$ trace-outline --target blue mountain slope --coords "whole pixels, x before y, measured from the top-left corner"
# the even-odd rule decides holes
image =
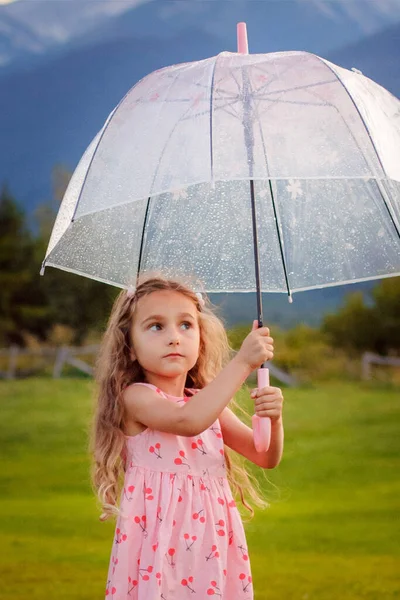
[[[357,43],[346,46],[329,54],[326,58],[332,62],[349,69],[354,67],[362,71],[364,75],[379,83],[400,99],[400,23],[384,29],[385,31],[373,35]]]
[[[182,56],[186,56],[187,60],[196,60],[204,57],[202,49],[205,43],[216,52],[215,40],[195,30],[190,30],[176,37],[172,46],[168,41],[139,41],[126,39],[75,51],[54,62],[30,70],[22,75],[17,73],[2,77],[0,91],[0,127],[2,142],[0,149],[0,182],[8,181],[12,191],[30,213],[37,204],[50,196],[51,170],[55,163],[62,162],[72,171],[92,138],[102,126],[109,113],[132,86],[149,72],[171,63],[182,62]]]

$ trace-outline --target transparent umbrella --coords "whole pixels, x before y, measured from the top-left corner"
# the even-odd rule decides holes
[[[400,275],[400,100],[361,73],[343,69],[315,55],[298,51],[248,55],[245,24],[238,24],[238,53],[225,52],[204,60],[170,66],[151,73],[133,86],[113,111],[87,149],[72,176],[55,223],[41,271],[52,266],[124,288],[135,284],[138,273],[159,269],[167,275],[195,275],[209,292],[257,292],[258,322],[263,325],[261,292],[287,293],[290,302],[294,292]],[[263,439],[268,439],[268,419],[254,419],[254,427],[267,426]],[[258,450],[265,447],[255,431]]]

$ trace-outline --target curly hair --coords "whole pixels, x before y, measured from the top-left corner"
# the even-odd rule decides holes
[[[201,389],[211,382],[231,358],[233,350],[230,346],[223,322],[215,313],[217,309],[203,293],[204,303],[200,304],[200,299],[187,283],[181,278],[168,279],[157,273],[139,277],[133,296],[123,289],[115,300],[101,344],[95,367],[96,392],[93,417],[89,439],[89,451],[92,457],[91,474],[92,488],[101,504],[103,512],[100,517],[101,522],[114,515],[119,515],[118,499],[123,486],[123,480],[126,467],[126,442],[123,429],[124,415],[123,390],[132,383],[145,381],[144,373],[139,363],[131,357],[132,344],[130,334],[131,325],[136,305],[139,299],[156,291],[162,290],[177,291],[193,301],[197,309],[200,334],[199,356],[195,365],[187,374],[185,387]],[[247,501],[244,494],[245,488],[252,502],[262,509],[271,506],[263,498],[257,479],[247,470],[241,457],[235,453],[231,454],[226,445],[225,452],[228,479],[235,495],[239,495],[243,505],[254,517],[254,510]],[[232,399],[228,406],[249,415]]]

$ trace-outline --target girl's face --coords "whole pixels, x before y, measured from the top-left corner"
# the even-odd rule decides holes
[[[181,293],[175,291],[159,290],[139,299],[136,305],[131,330],[131,339],[133,343],[131,354],[132,359],[138,361],[144,371],[161,376],[174,378],[185,375],[195,365],[199,355],[200,335],[196,306],[191,300]]]

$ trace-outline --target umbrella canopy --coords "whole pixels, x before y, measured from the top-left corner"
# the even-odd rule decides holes
[[[209,292],[236,292],[255,291],[255,282],[250,182],[253,187],[260,270],[260,285],[263,292],[294,292],[400,274],[400,102],[386,90],[358,72],[349,71],[307,52],[281,52],[262,55],[224,52],[215,57],[165,68],[147,75],[126,94],[86,150],[71,179],[55,223],[43,265],[56,267],[121,287],[134,286],[138,272],[161,269],[166,275],[194,273]]]

